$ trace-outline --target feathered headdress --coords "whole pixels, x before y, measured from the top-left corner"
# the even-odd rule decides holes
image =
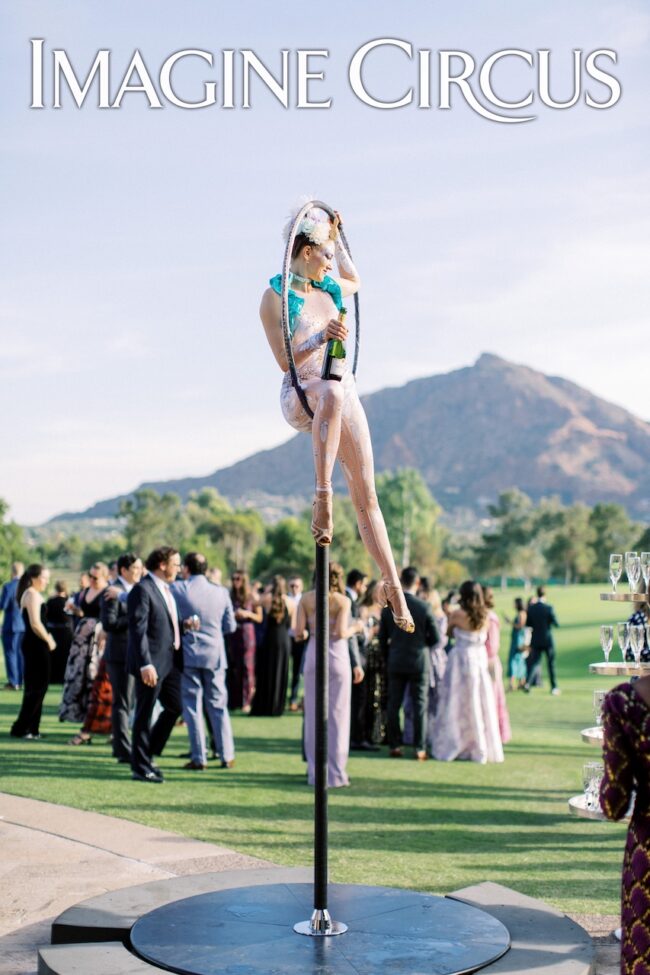
[[[332,238],[333,225],[329,214],[321,208],[314,206],[303,217],[297,229],[297,233],[305,235],[312,243],[318,246],[325,243]],[[305,195],[293,209],[283,231],[283,238],[286,244],[288,240],[296,218],[301,210],[314,199],[314,195]]]

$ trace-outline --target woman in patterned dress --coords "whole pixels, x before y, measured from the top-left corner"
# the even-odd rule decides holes
[[[75,614],[82,617],[75,631],[65,671],[62,699],[59,709],[59,721],[84,722],[87,714],[93,683],[98,674],[103,649],[100,613],[102,594],[108,584],[108,566],[102,562],[96,562],[89,571],[89,587],[81,593]],[[68,743],[76,745],[90,743],[90,734],[80,732]]]
[[[460,606],[449,615],[449,630],[454,636],[454,646],[448,656],[439,705],[433,729],[432,750],[435,758],[442,761],[469,760],[481,763],[505,761],[498,721],[493,684],[489,673],[486,646],[488,631],[488,610],[484,603],[481,585],[473,580],[467,580],[460,586]]]
[[[643,677],[635,682],[621,684],[607,695],[603,704],[604,752],[604,774],[601,785],[600,800],[604,814],[611,820],[620,820],[628,811],[634,791],[636,795],[625,848],[622,877],[622,910],[621,975],[650,975],[650,677]]]

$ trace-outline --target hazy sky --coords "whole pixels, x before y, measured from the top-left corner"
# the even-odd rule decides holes
[[[363,334],[358,382],[362,393],[470,364],[485,350],[574,381],[650,420],[648,329],[650,246],[650,142],[648,132],[650,13],[643,2],[467,2],[334,2],[321,6],[290,2],[186,2],[2,0],[2,263],[0,367],[0,491],[17,519],[30,524],[133,488],[143,480],[207,473],[293,435],[281,417],[278,398],[281,376],[265,343],[258,316],[259,296],[282,260],[281,230],[292,204],[311,192],[340,209],[363,282],[361,297]],[[621,101],[606,112],[578,106],[561,112],[534,102],[535,122],[512,125],[484,121],[454,93],[451,110],[430,109],[373,110],[356,99],[346,79],[350,57],[366,40],[395,37],[431,51],[434,80],[439,49],[469,51],[479,64],[498,49],[551,50],[551,94],[565,100],[572,92],[572,50],[616,49],[619,63],[600,62],[624,85]],[[214,69],[196,58],[177,67],[174,78],[182,98],[200,98],[203,81],[221,80],[221,50],[251,48],[277,76],[282,48],[328,48],[329,58],[313,63],[326,77],[312,87],[313,98],[333,97],[330,110],[284,109],[258,80],[252,83],[252,109],[149,110],[143,94],[126,94],[119,110],[99,110],[94,90],[81,110],[63,90],[61,109],[30,110],[30,38],[45,38],[45,105],[52,106],[52,48],[64,49],[82,79],[99,49],[111,49],[111,89],[114,94],[136,47],[153,76],[172,52],[193,47],[215,53]],[[378,98],[396,99],[417,82],[417,64],[395,49],[369,56],[363,78]],[[513,58],[493,71],[495,91],[513,101],[537,86],[536,70]],[[603,100],[608,91],[591,81],[592,96]]]

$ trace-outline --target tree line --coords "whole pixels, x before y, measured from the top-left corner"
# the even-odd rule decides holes
[[[398,565],[414,564],[438,586],[453,586],[469,576],[506,584],[509,580],[529,585],[535,578],[568,583],[605,580],[610,552],[650,550],[650,527],[634,523],[620,503],[565,504],[553,496],[536,502],[516,488],[502,492],[496,502],[489,505],[480,530],[473,533],[454,531],[418,471],[408,468],[377,475],[377,493]],[[185,502],[175,493],[160,494],[151,488],[142,488],[121,505],[117,519],[118,532],[109,538],[83,539],[75,533],[29,545],[24,530],[8,517],[8,507],[0,498],[0,579],[7,578],[11,561],[43,561],[51,567],[77,571],[99,560],[110,562],[126,549],[144,554],[161,544],[175,544],[181,551],[200,550],[227,575],[236,567],[247,569],[252,577],[267,578],[274,574],[299,574],[308,580],[313,567],[314,544],[310,530],[310,508],[297,517],[286,517],[274,524],[265,524],[255,509],[234,507],[213,488],[202,488]],[[334,497],[335,534],[330,556],[348,568],[356,567],[372,575],[375,571],[359,537],[353,506],[347,497]]]

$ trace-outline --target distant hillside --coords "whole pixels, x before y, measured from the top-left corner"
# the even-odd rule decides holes
[[[555,493],[565,502],[620,501],[634,517],[650,517],[650,424],[559,377],[549,376],[490,354],[483,354],[473,366],[418,380],[366,396],[363,400],[372,432],[377,472],[410,465],[419,469],[435,496],[446,510],[459,507],[479,510],[502,490],[515,485],[535,499]],[[144,486],[177,493],[183,498],[204,486],[213,486],[234,503],[249,503],[270,514],[299,509],[313,488],[313,471],[309,437],[297,434],[283,445],[257,454],[205,477],[148,483]],[[65,518],[96,518],[114,515],[123,496],[102,501],[82,513],[59,516]],[[335,486],[343,488],[342,475],[337,471]]]

